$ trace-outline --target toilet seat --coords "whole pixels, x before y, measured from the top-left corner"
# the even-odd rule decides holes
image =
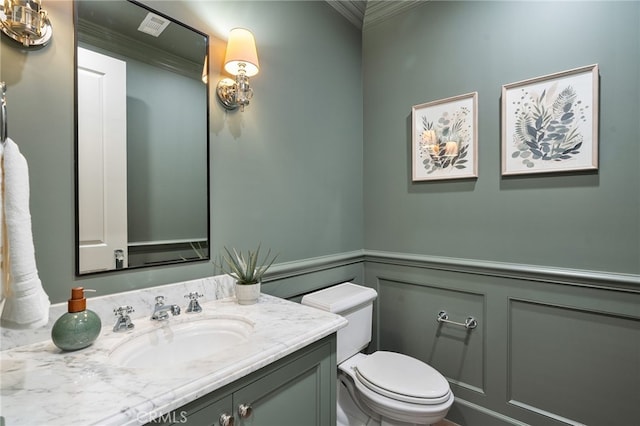
[[[412,424],[426,425],[435,423],[443,419],[454,401],[454,396],[444,378],[436,371],[435,373],[444,380],[444,397],[422,398],[406,394],[415,393],[424,396],[426,392],[422,391],[415,392],[396,386],[392,388],[401,392],[391,392],[388,388],[390,383],[373,383],[369,380],[368,387],[362,379],[362,375],[358,370],[364,369],[366,374],[369,367],[376,368],[381,371],[392,372],[389,374],[394,374],[394,365],[408,364],[413,366],[416,361],[421,365],[427,365],[413,358],[393,353],[380,355],[376,352],[370,355],[357,354],[338,365],[339,375],[339,381],[343,383],[351,383],[347,387],[352,398],[359,402],[362,410],[375,418],[381,416],[389,422],[402,422]],[[377,360],[370,364],[366,360],[372,356]],[[420,403],[405,401],[412,398]],[[420,372],[422,367],[417,367]]]
[[[447,380],[436,370],[427,364],[412,357],[398,353],[383,351],[378,351],[359,361],[354,367],[355,377],[358,382],[371,391],[382,396],[403,402],[422,405],[432,405],[441,404],[449,400],[451,392]]]

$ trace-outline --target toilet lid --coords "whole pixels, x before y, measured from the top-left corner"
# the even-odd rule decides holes
[[[384,351],[378,351],[361,360],[355,368],[358,380],[368,388],[375,392],[387,397],[406,402],[421,404],[438,404],[445,401],[449,398],[450,388],[446,379],[435,369],[419,360],[402,354]]]

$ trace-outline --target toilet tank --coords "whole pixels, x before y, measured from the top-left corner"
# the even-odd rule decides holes
[[[337,363],[339,364],[362,350],[371,342],[373,311],[373,302],[377,296],[377,292],[370,288],[350,283],[344,283],[304,295],[300,303],[343,316],[348,320],[348,325],[337,332]]]

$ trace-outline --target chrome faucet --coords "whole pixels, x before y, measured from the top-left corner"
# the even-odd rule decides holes
[[[189,303],[188,307],[186,311],[188,313],[195,313],[202,312],[202,308],[198,302],[198,298],[203,297],[203,294],[200,294],[196,292],[192,292],[184,296],[186,298],[190,300]]]
[[[156,302],[153,313],[151,317],[152,320],[162,321],[169,318],[169,311],[174,316],[179,315],[181,311],[179,305],[164,305],[164,296],[156,296]]]
[[[134,325],[129,316],[129,314],[133,313],[134,311],[133,307],[127,305],[125,306],[121,306],[118,308],[114,309],[114,313],[117,318],[116,322],[113,328],[113,332],[120,332],[130,330],[134,328]]]

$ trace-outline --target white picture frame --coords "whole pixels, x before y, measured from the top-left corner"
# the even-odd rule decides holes
[[[587,66],[513,83],[502,86],[501,107],[501,151],[502,175],[561,172],[598,169],[598,106],[599,84],[598,64]]]
[[[477,92],[465,94],[412,106],[412,181],[425,181],[451,179],[473,178],[478,177],[477,156],[478,133],[477,128]]]

